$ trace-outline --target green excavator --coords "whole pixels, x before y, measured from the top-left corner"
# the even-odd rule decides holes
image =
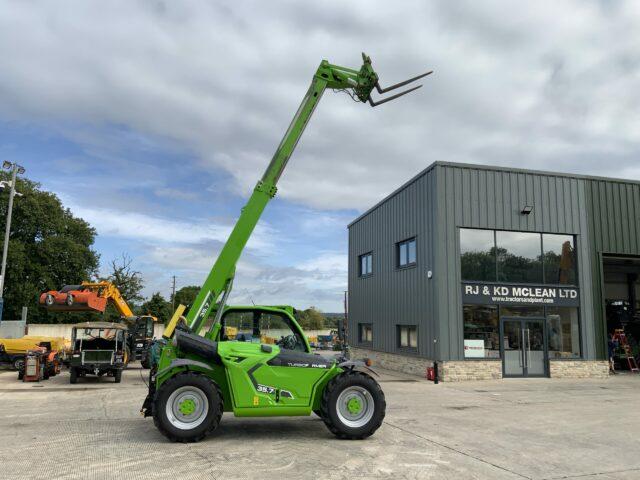
[[[375,379],[368,360],[350,360],[346,354],[328,358],[312,353],[307,338],[295,318],[293,308],[285,306],[227,306],[227,300],[231,291],[237,262],[266,206],[276,193],[276,185],[326,88],[346,92],[355,100],[376,107],[422,87],[418,85],[376,101],[372,97],[373,90],[382,95],[433,73],[427,72],[386,88],[381,87],[369,57],[363,54],[363,63],[359,70],[342,67],[322,61],[303,100],[264,174],[255,187],[236,224],[195,300],[184,317],[185,306],[179,305],[156,348],[157,356],[150,372],[149,391],[141,411],[144,416],[152,416],[157,427],[170,440],[184,442],[198,441],[216,429],[224,412],[231,412],[238,417],[318,415],[332,433],[341,438],[362,439],[372,435],[380,426],[384,418],[386,405],[384,393]]]

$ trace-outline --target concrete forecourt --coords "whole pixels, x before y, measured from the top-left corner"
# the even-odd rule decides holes
[[[640,377],[622,374],[605,379],[515,379],[433,384],[419,377],[381,370],[379,379],[387,397],[388,411],[382,427],[366,441],[344,442],[333,437],[318,417],[239,419],[225,413],[218,432],[200,443],[183,445],[168,442],[149,421],[138,414],[148,372],[133,365],[124,372],[121,385],[89,378],[83,385],[68,385],[68,371],[44,383],[24,384],[15,380],[16,372],[0,371],[0,428],[5,438],[0,447],[2,478],[18,478],[29,472],[30,478],[83,479],[121,477],[135,479],[167,478],[198,479],[203,478],[240,479],[272,476],[309,479],[375,478],[438,479],[552,479],[559,478],[640,479],[640,447],[634,436],[640,428],[640,413],[634,406],[640,393]]]

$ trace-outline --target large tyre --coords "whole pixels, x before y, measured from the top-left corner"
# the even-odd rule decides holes
[[[68,294],[65,301],[66,305],[70,307],[73,306],[74,302],[74,298],[72,294]]]
[[[19,356],[13,360],[13,368],[16,370],[20,370],[25,367],[24,366],[25,361],[24,356]]]
[[[115,383],[120,383],[121,381],[122,375],[122,371],[123,370],[119,369],[114,372],[114,377]]]
[[[385,416],[386,405],[385,396],[379,385],[373,378],[366,374],[358,371],[349,371],[334,377],[327,385],[323,393],[321,408],[321,417],[330,431],[339,438],[348,439],[363,439],[373,434],[381,425]]]
[[[49,307],[53,306],[55,302],[54,296],[51,294],[47,294],[45,297],[45,305]]]
[[[72,384],[76,384],[77,382],[78,376],[78,372],[77,368],[73,367],[71,367],[70,370],[70,383]]]
[[[153,412],[154,423],[161,433],[171,440],[184,443],[199,441],[212,432],[218,427],[223,411],[223,403],[221,391],[217,385],[206,376],[191,372],[179,374],[166,381],[157,392],[155,396]]]
[[[150,369],[151,367],[151,351],[149,348],[141,359],[141,365],[143,369]]]

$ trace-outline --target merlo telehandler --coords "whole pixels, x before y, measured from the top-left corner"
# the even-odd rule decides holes
[[[227,306],[237,262],[266,205],[276,195],[276,185],[326,88],[347,92],[354,100],[376,106],[397,98],[420,87],[419,85],[378,101],[373,100],[371,93],[375,89],[381,94],[410,83],[431,73],[425,73],[387,88],[381,88],[369,57],[363,54],[363,64],[359,70],[341,67],[322,61],[302,102],[263,176],[256,186],[195,300],[184,317],[185,306],[179,305],[156,348],[157,358],[150,371],[149,391],[141,410],[144,416],[153,416],[155,425],[170,440],[184,442],[198,441],[216,429],[224,411],[239,417],[318,415],[337,437],[349,439],[362,439],[376,432],[384,419],[386,406],[384,393],[373,377],[367,360],[349,360],[346,354],[330,359],[311,353],[307,339],[294,317],[292,307],[251,306],[247,307]]]

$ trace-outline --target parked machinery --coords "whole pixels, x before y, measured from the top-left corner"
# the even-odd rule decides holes
[[[48,366],[49,374],[52,376],[58,373],[62,362],[65,357],[67,348],[65,340],[60,337],[36,336],[25,336],[18,339],[0,339],[0,364],[10,365],[15,370],[20,371],[24,369],[24,363],[25,357],[28,351],[34,351],[38,350],[46,353],[47,357],[46,362]]]
[[[18,379],[24,382],[38,382],[49,378],[47,367],[47,354],[43,349],[38,348],[27,351],[24,358],[24,362],[18,372]]]
[[[23,363],[18,367],[18,379],[22,380],[27,373],[28,369],[28,363],[31,362],[31,369],[33,369],[33,363],[37,362],[37,368],[41,373],[40,378],[45,380],[50,378],[59,374],[61,370],[62,362],[58,351],[52,349],[52,342],[41,342],[38,346],[31,349],[26,352]]]
[[[157,318],[150,315],[135,315],[116,286],[106,280],[98,282],[83,282],[79,285],[67,285],[57,291],[51,290],[41,294],[39,303],[49,310],[56,311],[95,311],[103,313],[110,302],[116,309],[121,316],[122,320],[128,327],[130,334],[128,338],[128,344],[131,360],[140,360],[143,368],[149,368],[149,348],[153,339],[155,322],[157,322]]]
[[[122,371],[127,365],[127,353],[128,330],[126,326],[118,323],[100,322],[86,322],[72,326],[72,352],[70,356],[70,383],[75,384],[79,378],[89,375],[114,377],[115,383],[121,383]]]

